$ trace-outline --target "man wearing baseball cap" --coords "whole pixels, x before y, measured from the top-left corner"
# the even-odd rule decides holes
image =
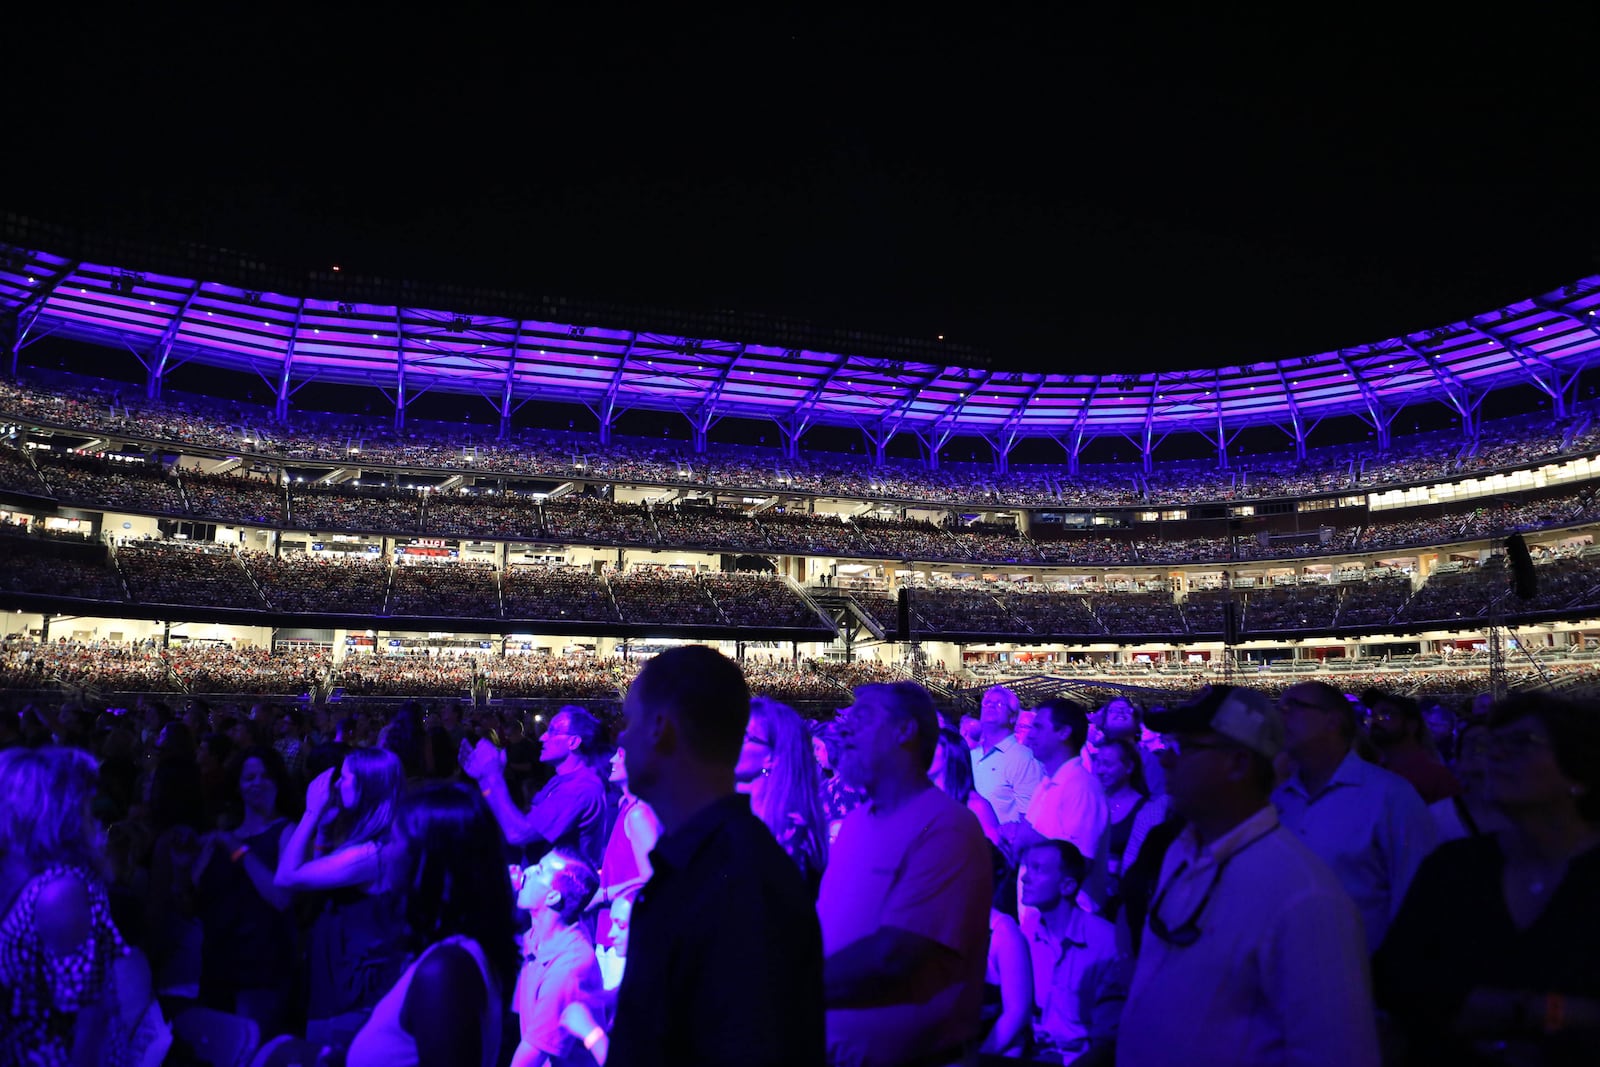
[[[1273,763],[1283,744],[1283,725],[1276,707],[1266,695],[1243,687],[1211,686],[1187,705],[1148,716],[1148,728],[1166,737],[1167,788],[1175,811],[1188,824],[1166,854],[1123,1018],[1116,1062],[1127,1067],[1182,1063],[1190,1067],[1281,1064],[1377,1067],[1379,1056],[1363,929],[1358,912],[1328,867],[1280,825],[1270,798],[1277,781]]]

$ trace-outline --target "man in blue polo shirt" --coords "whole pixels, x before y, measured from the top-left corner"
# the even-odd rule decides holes
[[[591,763],[599,730],[596,719],[580,706],[566,706],[554,717],[541,740],[540,761],[554,768],[555,775],[535,796],[525,814],[512,797],[505,778],[506,753],[486,739],[470,750],[464,741],[461,747],[462,767],[477,781],[509,843],[525,847],[532,862],[556,847],[568,850],[596,868],[600,867],[605,843],[606,787]]]

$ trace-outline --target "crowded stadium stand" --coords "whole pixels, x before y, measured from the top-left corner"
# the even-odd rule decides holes
[[[389,568],[384,561],[355,558],[316,557],[300,553],[289,553],[276,557],[264,552],[251,551],[241,553],[242,562],[272,606],[289,613],[343,612],[378,615],[383,613],[388,591]]]
[[[563,656],[559,657],[519,654],[484,660],[481,668],[483,684],[492,699],[527,698],[570,701],[618,700],[632,674],[624,661],[601,662],[586,656]]]
[[[472,691],[475,677],[473,659],[461,656],[435,656],[423,654],[395,655],[368,652],[348,655],[334,669],[330,680],[332,687],[350,695],[367,696],[404,696],[431,695],[459,697]]]
[[[140,540],[131,540],[118,545],[114,558],[133,600],[149,604],[178,605],[198,604],[227,608],[264,610],[268,605],[233,551],[223,546]]]
[[[39,471],[54,498],[64,503],[83,504],[168,515],[182,515],[188,511],[175,475],[143,457],[129,457],[119,454],[84,455],[50,450],[36,450],[35,455]]]
[[[698,505],[658,505],[651,508],[653,520],[663,545],[691,548],[705,548],[746,551],[764,551],[767,545],[760,529],[749,515],[735,508]]]
[[[652,622],[679,625],[714,626],[725,621],[706,589],[695,574],[657,567],[647,567],[607,577],[620,617],[626,622]]]
[[[551,540],[604,544],[654,544],[657,539],[648,509],[644,505],[612,503],[589,495],[575,500],[563,498],[546,502],[543,507],[546,537]]]
[[[11,523],[0,525],[0,589],[7,593],[31,597],[40,596],[109,603],[125,601],[126,593],[119,577],[111,565],[107,546],[80,537],[69,539],[30,534]]]
[[[842,352],[801,331],[781,347],[754,335],[721,341],[734,319],[689,336],[645,331],[602,308],[445,312],[380,298],[380,281],[357,302],[336,292],[350,280],[321,274],[306,293],[51,252],[41,239],[0,260],[0,307],[59,342],[121,347],[276,385],[267,405],[182,392],[150,361],[142,384],[78,377],[39,363],[0,381],[0,594],[10,607],[182,620],[185,610],[248,614],[252,625],[309,625],[321,616],[405,629],[403,620],[462,621],[501,635],[526,631],[638,639],[654,629],[738,641],[761,629],[795,645],[759,668],[778,691],[831,696],[840,686],[825,672],[863,646],[933,671],[955,668],[973,643],[1121,647],[1080,663],[1086,672],[1122,670],[1130,641],[1213,647],[1342,635],[1355,645],[1379,630],[1413,636],[1421,654],[1442,643],[1435,630],[1559,620],[1579,656],[1584,620],[1600,609],[1600,569],[1592,556],[1600,429],[1579,380],[1600,350],[1600,277],[1437,328],[1315,356],[1190,372],[1055,375],[997,370],[974,350],[927,363],[915,350]],[[311,660],[324,688],[343,678],[350,694],[618,692],[604,654],[491,651],[474,644]],[[384,390],[382,415],[299,410],[297,388],[314,381],[330,390]],[[1499,540],[1515,529],[1533,535],[1538,588],[1527,600],[1509,595]],[[426,393],[490,398],[498,421],[432,422],[407,404]],[[623,411],[688,417],[682,436],[630,437]],[[1545,407],[1487,419],[1483,399],[1533,385]],[[1398,412],[1434,403],[1450,410],[1456,426],[1399,432]],[[546,400],[587,407],[595,420],[563,429],[534,425]],[[189,685],[232,667],[213,647],[211,663],[162,660]],[[761,422],[760,442],[712,440],[712,427]],[[899,634],[898,590],[910,589],[910,633]],[[831,431],[829,451],[807,447],[807,429]],[[1241,431],[1267,431],[1249,447],[1228,446]],[[1310,427],[1346,422],[1349,440]],[[906,641],[943,650],[911,656]]]
[[[237,470],[221,473],[179,469],[178,474],[187,512],[197,517],[235,523],[274,527],[282,527],[287,521],[286,498],[282,486],[273,478]]]
[[[775,552],[802,555],[842,555],[848,557],[865,556],[867,551],[858,528],[837,516],[768,510],[756,516],[770,550]]]
[[[425,501],[423,516],[423,532],[436,536],[537,540],[544,535],[539,501],[531,495],[516,493],[497,494],[490,492],[456,495],[432,494]]]
[[[293,526],[301,530],[416,534],[420,529],[421,495],[413,491],[378,487],[362,490],[358,483],[349,489],[342,486],[318,487],[294,485],[289,492],[289,509]]]
[[[50,491],[26,453],[8,445],[0,445],[0,490],[30,495],[47,495]]]
[[[914,627],[926,634],[961,633],[977,633],[1020,637],[1029,632],[1025,626],[1015,619],[983,584],[950,583],[936,587],[910,589],[910,608],[914,617]]]
[[[393,568],[387,614],[398,616],[440,616],[464,618],[497,618],[501,616],[498,573],[493,564],[424,559],[399,563]]]
[[[621,621],[604,579],[587,568],[557,565],[520,565],[508,568],[502,576],[501,589],[506,618],[534,622],[577,622],[610,623]]]
[[[803,594],[778,575],[747,572],[724,572],[703,574],[702,582],[728,624],[737,627],[762,626],[790,628],[829,632],[817,609]]]

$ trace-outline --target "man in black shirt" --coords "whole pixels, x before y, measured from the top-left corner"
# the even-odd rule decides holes
[[[682,646],[652,658],[629,688],[624,705],[625,725],[621,738],[631,789],[655,811],[664,833],[651,855],[653,873],[633,909],[628,958],[611,1039],[608,1067],[692,1064],[696,1067],[820,1067],[825,1058],[821,934],[808,886],[800,872],[734,788],[734,772],[749,716],[749,693],[738,665],[707,646]]]

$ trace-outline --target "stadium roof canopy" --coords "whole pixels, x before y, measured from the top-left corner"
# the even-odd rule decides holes
[[[1447,403],[1472,428],[1486,392],[1530,384],[1549,396],[1558,416],[1572,404],[1578,373],[1600,359],[1600,275],[1444,326],[1316,355],[1197,371],[1063,375],[997,370],[976,350],[809,328],[777,320],[729,315],[703,316],[348,277],[331,270],[290,277],[240,256],[186,246],[178,252],[129,249],[113,260],[69,234],[12,215],[0,225],[0,311],[16,314],[12,356],[48,335],[132,350],[146,368],[151,396],[175,367],[191,362],[256,373],[269,385],[285,413],[297,389],[313,382],[373,387],[389,396],[402,420],[406,405],[428,391],[480,395],[498,408],[504,424],[527,401],[582,403],[595,411],[606,437],[617,414],[636,408],[679,412],[693,425],[698,448],[721,417],[773,420],[792,449],[805,429],[818,424],[859,428],[879,451],[896,433],[915,433],[934,453],[953,436],[982,436],[1004,457],[1021,437],[1054,437],[1075,457],[1087,439],[1126,436],[1146,452],[1174,433],[1198,433],[1222,448],[1245,426],[1276,425],[1301,447],[1316,422],[1336,414],[1360,417],[1387,443],[1389,425],[1402,407],[1429,402]]]

